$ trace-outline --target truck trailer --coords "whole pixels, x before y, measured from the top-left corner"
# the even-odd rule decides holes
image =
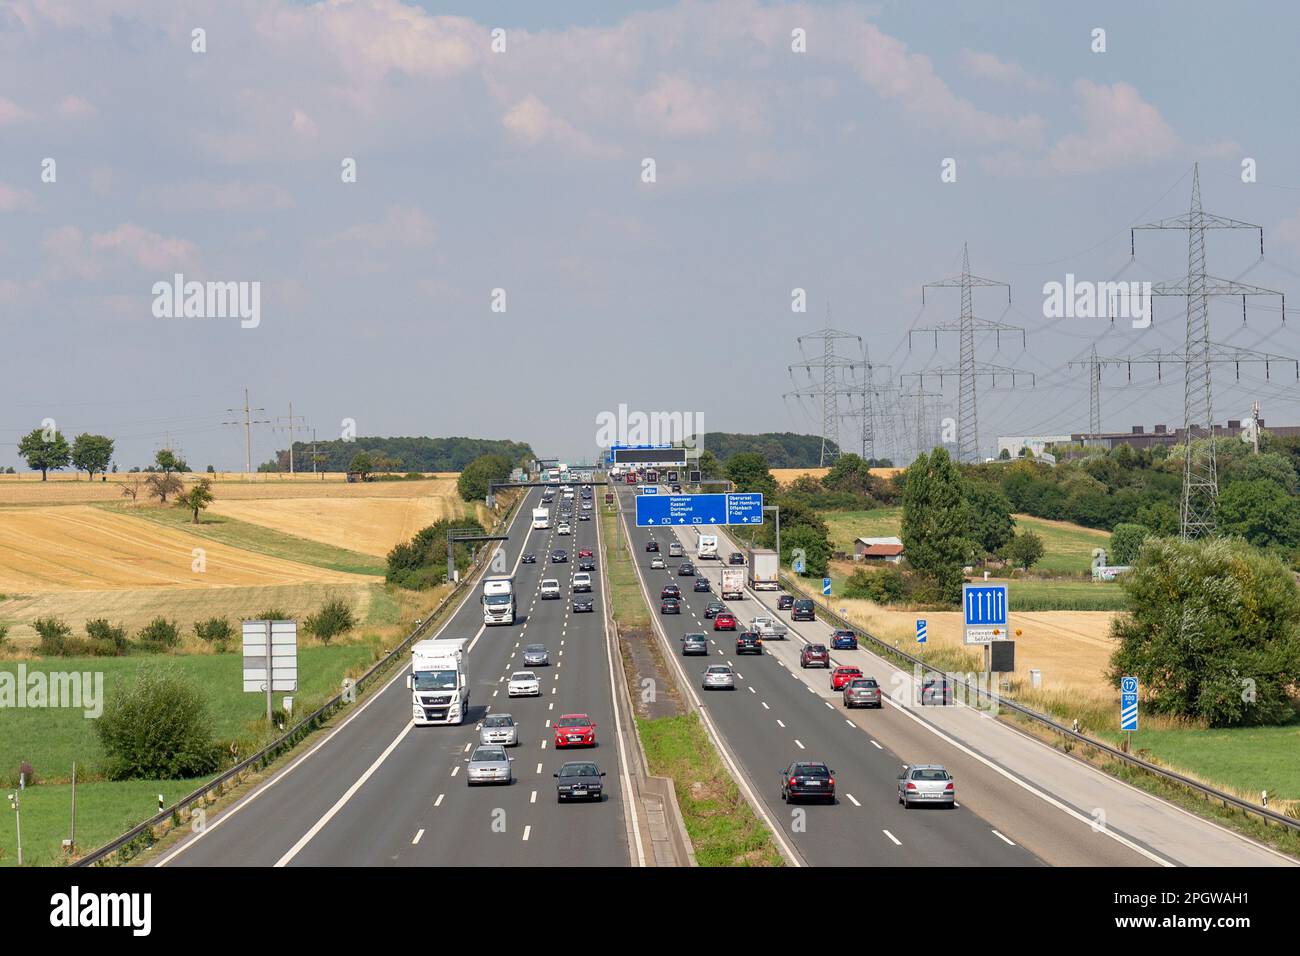
[[[754,549],[750,548],[748,554],[749,586],[755,590],[779,590],[779,557],[775,551],[768,549]]]
[[[721,573],[721,599],[726,600],[740,600],[744,598],[744,593],[746,574],[745,569],[740,567],[724,567]]]

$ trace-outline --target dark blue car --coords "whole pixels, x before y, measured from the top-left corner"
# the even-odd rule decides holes
[[[858,647],[858,642],[856,636],[852,630],[836,630],[832,636],[831,647],[835,650],[856,650]]]

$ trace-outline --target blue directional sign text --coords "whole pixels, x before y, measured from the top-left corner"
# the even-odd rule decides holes
[[[672,525],[710,525],[761,524],[763,520],[762,494],[717,494],[688,495],[639,495],[636,499],[636,526],[641,527]]]

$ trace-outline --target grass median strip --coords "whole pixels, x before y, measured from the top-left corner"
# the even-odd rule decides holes
[[[696,858],[700,866],[780,866],[784,864],[768,827],[758,818],[727,770],[697,714],[678,712],[667,716],[646,716],[644,707],[637,707],[636,724],[651,774],[671,779]],[[603,553],[613,614],[624,654],[624,666],[628,667],[627,641],[634,639],[656,642],[651,614],[632,563],[634,556],[616,514],[601,510]],[[658,678],[669,683],[670,662],[663,660],[655,643]],[[631,687],[640,686],[635,674],[628,674]]]

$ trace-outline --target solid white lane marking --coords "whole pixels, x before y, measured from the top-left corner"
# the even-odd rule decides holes
[[[897,846],[902,846],[901,842],[887,829],[883,829],[882,833]]]
[[[1010,846],[1017,846],[1014,842],[1001,833],[997,829],[993,829],[991,832],[1000,839]]]

